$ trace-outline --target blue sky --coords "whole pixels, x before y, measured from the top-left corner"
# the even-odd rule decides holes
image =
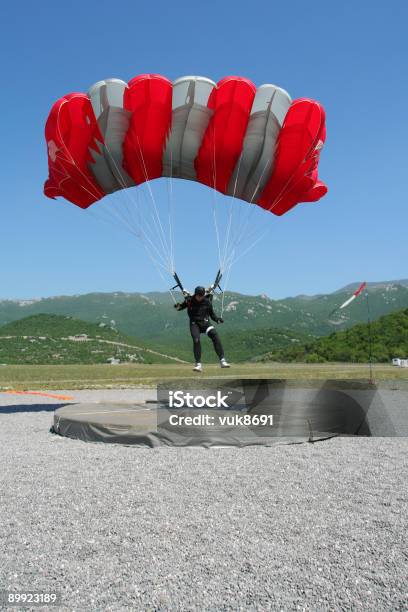
[[[249,77],[258,85],[270,82],[285,88],[293,98],[304,96],[317,99],[326,107],[328,135],[320,166],[320,177],[329,185],[329,194],[318,204],[300,205],[282,219],[258,210],[253,219],[254,232],[266,227],[269,234],[232,268],[229,288],[246,293],[265,293],[273,297],[333,291],[351,281],[402,278],[408,277],[408,120],[407,38],[408,2],[393,0],[388,3],[374,1],[312,2],[235,1],[175,2],[96,1],[32,2],[2,3],[0,22],[2,148],[1,183],[0,299],[105,291],[147,291],[167,288],[148,260],[141,242],[67,203],[45,199],[41,191],[48,171],[43,130],[50,107],[57,98],[72,91],[87,91],[90,85],[103,78],[115,77],[127,80],[142,72],[161,73],[172,79],[189,74],[205,75],[216,81],[229,73]],[[216,243],[211,213],[212,191],[181,180],[174,190],[177,266],[187,285],[208,282],[216,270]],[[162,185],[153,186],[158,201],[163,195]]]

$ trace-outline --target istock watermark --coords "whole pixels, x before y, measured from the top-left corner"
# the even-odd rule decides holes
[[[271,445],[281,440],[313,442],[339,435],[397,435],[392,421],[374,385],[361,381],[334,381],[328,380],[308,381],[268,379],[205,379],[201,378],[175,380],[160,384],[157,390],[157,436],[167,444],[183,446],[243,446],[255,444]]]
[[[204,408],[202,407],[211,408],[229,408],[228,400],[233,391],[228,391],[225,395],[219,390],[214,394],[205,396],[205,395],[191,393],[180,390],[174,391],[170,390],[168,393],[169,408]]]
[[[260,427],[273,426],[273,415],[261,415],[241,414],[237,413],[233,414],[226,414],[220,411],[215,413],[203,412],[196,414],[184,411],[182,413],[170,414],[168,421],[170,426],[189,427],[204,427],[208,428],[215,427],[221,428],[224,427]]]
[[[216,445],[229,445],[231,440],[238,444],[253,438],[257,444],[260,437],[271,437],[274,426],[274,413],[264,404],[258,411],[256,408],[260,399],[265,399],[265,393],[257,393],[255,397],[246,391],[239,381],[202,379],[174,381],[158,386],[157,432],[162,436],[186,445],[202,444],[207,446]]]

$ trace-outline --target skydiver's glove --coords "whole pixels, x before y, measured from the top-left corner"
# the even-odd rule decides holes
[[[175,309],[179,311],[181,310],[181,308],[182,304],[180,303],[175,303],[174,306]]]
[[[223,318],[219,317],[217,320],[217,323],[220,324],[224,323],[224,322]]]

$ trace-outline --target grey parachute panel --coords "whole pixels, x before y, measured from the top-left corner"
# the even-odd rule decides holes
[[[207,107],[209,97],[216,84],[206,77],[188,76],[177,79],[173,83],[172,112],[172,126],[163,157],[163,176],[196,180],[196,173],[194,165],[204,135],[212,115],[213,111]]]
[[[287,112],[291,103],[291,98],[286,91],[274,85],[266,84],[257,89],[253,104],[241,154],[229,183],[227,194],[252,202],[256,200],[257,196],[262,192],[270,177],[273,169],[274,155],[277,138]]]
[[[121,189],[135,185],[134,181],[125,171],[122,166],[123,158],[123,142],[129,126],[131,113],[123,108],[123,96],[128,84],[118,79],[107,79],[96,83],[90,89],[88,93],[100,129],[104,138],[104,144],[100,143],[100,154],[90,149],[93,161],[89,166],[101,188],[107,193],[111,193]]]

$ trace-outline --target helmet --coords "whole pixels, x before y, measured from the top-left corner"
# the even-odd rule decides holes
[[[194,291],[194,295],[204,296],[205,294],[205,288],[202,286],[197,286]]]

